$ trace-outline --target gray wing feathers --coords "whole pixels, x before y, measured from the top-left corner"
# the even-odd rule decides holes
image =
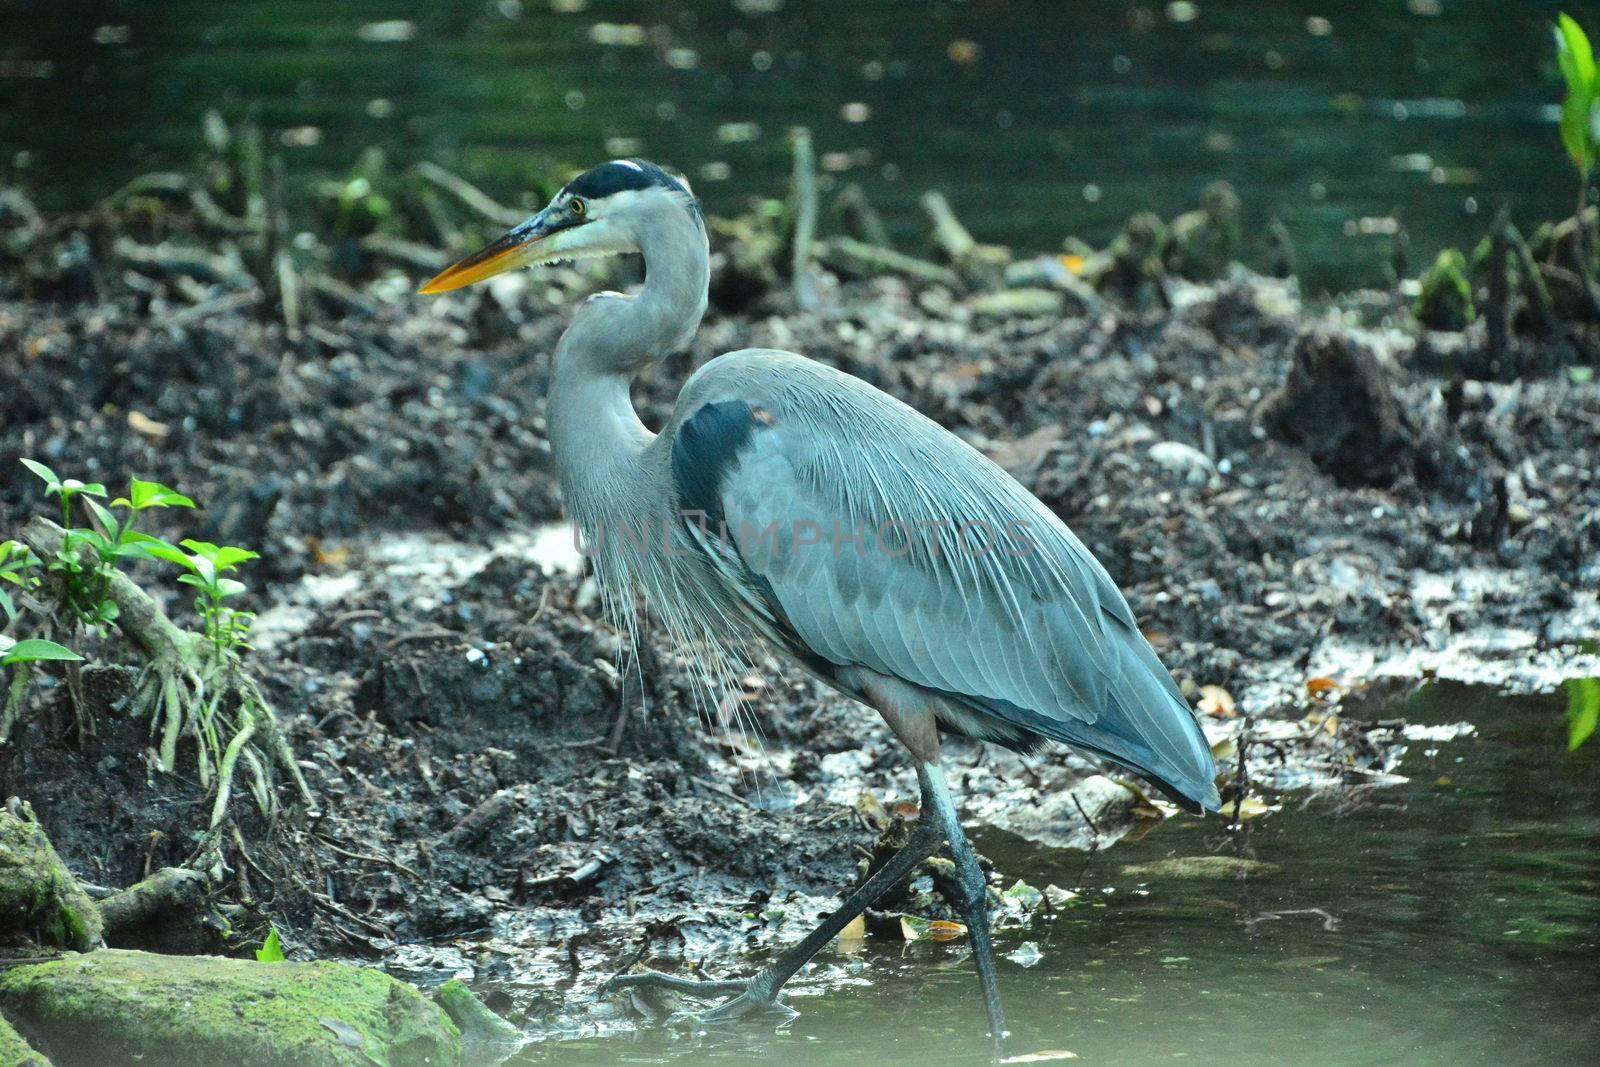
[[[839,665],[861,665],[941,692],[968,697],[998,714],[1027,717],[1029,729],[1083,745],[1162,778],[1203,803],[1214,801],[1214,764],[1187,704],[1140,633],[1127,603],[1099,563],[1059,519],[1001,469],[926,418],[859,380],[788,353],[747,352],[712,361],[687,385],[679,408],[736,395],[769,415],[721,482],[721,505],[747,567],[767,582],[794,630],[815,653]],[[913,526],[936,521],[977,522],[1000,534],[1017,522],[1035,547],[1026,553],[963,551],[956,530]],[[892,525],[885,545],[876,536],[889,522],[911,523],[910,550],[898,555]],[[794,534],[809,522],[822,532],[823,544],[798,548]],[[752,544],[748,534],[770,528],[775,535]],[[864,531],[864,551],[852,539],[858,528]]]

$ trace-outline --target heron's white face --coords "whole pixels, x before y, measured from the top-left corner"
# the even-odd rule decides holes
[[[447,268],[419,291],[428,295],[464,287],[519,267],[636,252],[640,250],[639,234],[661,210],[684,210],[688,199],[687,191],[659,185],[611,189],[600,195],[584,195],[595,183],[577,179],[558,193],[544,210],[483,249]],[[634,167],[638,165],[621,160],[606,167]]]

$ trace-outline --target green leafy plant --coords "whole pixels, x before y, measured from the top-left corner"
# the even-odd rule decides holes
[[[42,462],[21,461],[45,483],[45,495],[59,497],[62,526],[37,518],[23,530],[24,542],[0,543],[0,579],[25,593],[24,603],[38,608],[40,628],[108,638],[113,628],[125,635],[146,664],[135,695],[135,712],[148,718],[156,743],[152,763],[162,773],[174,770],[180,740],[186,733],[195,739],[198,779],[203,787],[215,790],[211,826],[214,831],[226,817],[236,770],[242,762],[251,772],[250,789],[264,814],[275,808],[269,765],[283,767],[309,803],[310,793],[260,689],[241,661],[255,614],[231,606],[247,587],[231,574],[259,554],[246,549],[189,539],[176,546],[137,527],[148,511],[196,506],[188,496],[155,482],[131,478],[127,493],[108,502],[105,486],[61,478]],[[2,744],[19,714],[35,665],[62,660],[81,731],[92,732],[93,726],[84,709],[77,672],[81,657],[66,646],[40,636],[20,642],[5,635],[21,612],[9,595],[0,605],[7,619],[0,631],[0,664],[13,670],[0,725]],[[194,602],[200,632],[180,628],[122,569],[134,561],[168,561],[184,569],[177,581],[199,590]]]
[[[1561,108],[1560,133],[1563,144],[1579,171],[1580,179],[1575,232],[1577,257],[1580,269],[1586,281],[1592,281],[1592,247],[1585,218],[1590,178],[1596,160],[1600,156],[1600,86],[1593,50],[1585,32],[1572,18],[1561,12],[1553,29],[1558,64],[1566,87],[1566,95]]]
[[[148,555],[184,566],[190,573],[179,576],[178,581],[198,588],[200,593],[195,602],[195,610],[202,620],[206,637],[219,653],[250,648],[246,641],[255,613],[238,611],[226,605],[225,601],[246,591],[245,584],[227,576],[241,563],[259,558],[258,553],[231,546],[220,546],[207,542],[184,540],[181,545],[189,554],[165,544],[146,545]]]

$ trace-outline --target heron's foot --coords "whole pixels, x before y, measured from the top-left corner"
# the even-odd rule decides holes
[[[662,989],[692,996],[710,998],[747,991],[749,980],[701,980],[655,971],[644,971],[635,973],[614,975],[600,987],[600,992],[605,993],[631,988],[645,988]]]
[[[736,994],[710,1008],[699,1012],[676,1012],[666,1020],[668,1026],[687,1027],[719,1024],[763,1014],[781,1015],[785,1020],[797,1017],[799,1013],[776,999],[776,990],[770,990],[758,979],[705,981],[654,971],[615,975],[601,987],[602,993],[624,989],[660,989],[690,996],[706,998]]]

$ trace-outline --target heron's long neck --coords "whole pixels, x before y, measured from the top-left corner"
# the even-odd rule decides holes
[[[631,379],[645,365],[685,346],[693,336],[706,306],[709,264],[705,233],[689,210],[675,210],[648,228],[650,236],[641,241],[647,281],[635,297],[605,294],[588,299],[557,346],[547,408],[549,438],[571,517],[580,521],[593,518],[606,500],[642,505],[636,494],[648,487],[647,473],[641,469],[642,456],[655,435],[640,422],[629,396]]]

